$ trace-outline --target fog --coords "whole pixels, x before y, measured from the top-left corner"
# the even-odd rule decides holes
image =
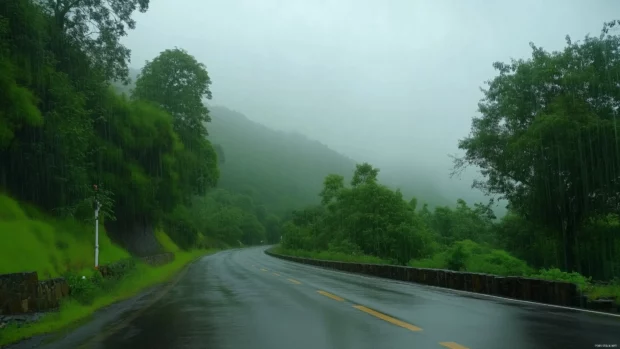
[[[496,75],[491,63],[530,56],[529,41],[552,51],[563,48],[566,34],[580,40],[587,34],[598,35],[604,21],[615,19],[620,13],[620,2],[613,0],[582,1],[572,0],[525,0],[521,1],[457,0],[328,1],[274,0],[153,0],[148,13],[136,15],[137,27],[123,42],[132,50],[132,66],[138,68],[166,48],[181,47],[205,63],[212,79],[213,104],[226,106],[244,113],[251,119],[276,129],[297,131],[359,161],[368,161],[387,172],[399,173],[401,177],[425,176],[452,196],[468,195],[473,171],[460,180],[450,178],[451,159],[447,155],[458,153],[457,141],[468,134],[471,118],[475,114],[483,83]]]

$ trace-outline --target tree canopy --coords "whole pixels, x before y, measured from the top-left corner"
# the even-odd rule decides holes
[[[599,38],[586,37],[583,42],[573,42],[567,37],[567,45],[562,52],[547,52],[531,43],[533,58],[526,60],[514,60],[510,63],[494,63],[499,75],[489,82],[479,106],[481,116],[473,119],[471,135],[459,142],[459,148],[465,150],[465,156],[457,160],[457,167],[472,165],[480,167],[486,179],[475,183],[477,187],[491,193],[501,194],[509,201],[511,209],[527,219],[548,227],[560,235],[564,245],[564,267],[570,270],[578,269],[576,244],[586,221],[601,214],[617,213],[619,200],[619,165],[617,112],[620,101],[615,77],[620,71],[620,37],[603,33]]]
[[[469,204],[459,199],[454,206],[438,206],[431,210],[427,204],[414,197],[407,203],[400,193],[380,184],[378,180],[379,170],[368,164],[358,164],[348,187],[341,173],[326,175],[322,190],[317,190],[322,204],[294,212],[284,224],[283,247],[290,253],[327,258],[355,258],[363,260],[511,275],[531,275],[537,269],[544,269],[535,277],[558,277],[571,281],[575,271],[592,278],[607,280],[620,277],[619,188],[618,114],[620,99],[617,78],[620,72],[620,36],[611,34],[618,21],[605,24],[600,37],[586,37],[582,42],[574,42],[567,36],[564,50],[551,53],[531,43],[532,58],[493,64],[499,74],[488,82],[479,105],[479,116],[472,119],[471,133],[457,144],[465,153],[454,161],[456,173],[471,165],[481,170],[483,178],[474,182],[474,187],[508,200],[508,214],[498,220],[493,211],[494,202]]]
[[[163,51],[143,68],[128,98],[111,87],[110,81],[128,81],[129,51],[119,41],[136,24],[131,16],[136,10],[147,11],[148,0],[126,1],[53,0],[45,1],[6,0],[0,4],[0,153],[0,189],[23,201],[31,203],[54,215],[84,221],[92,220],[94,199],[102,204],[101,217],[111,235],[126,246],[149,245],[155,227],[162,227],[179,246],[187,249],[202,246],[253,244],[279,240],[279,219],[254,198],[215,189],[219,180],[218,153],[223,154],[221,147],[214,147],[207,138],[206,123],[211,120],[203,99],[211,97],[209,76],[205,66],[189,53],[178,48]],[[138,249],[134,253],[157,253]]]

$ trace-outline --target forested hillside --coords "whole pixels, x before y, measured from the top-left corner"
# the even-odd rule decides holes
[[[267,208],[282,215],[291,210],[320,202],[317,192],[321,188],[323,179],[327,174],[337,173],[347,177],[355,166],[354,161],[332,150],[319,142],[311,140],[299,134],[276,131],[249,120],[246,116],[223,107],[215,106],[210,108],[212,117],[209,139],[223,148],[224,162],[220,165],[221,175],[220,186],[225,189],[247,193],[264,203]]]
[[[70,221],[79,241],[88,241],[93,235],[94,206],[99,202],[102,233],[136,256],[159,253],[164,249],[155,237],[155,230],[162,230],[183,249],[259,243],[279,239],[278,218],[267,210],[256,198],[216,188],[221,177],[218,165],[217,147],[206,138],[211,117],[204,101],[211,98],[211,80],[204,65],[183,49],[165,50],[148,62],[137,75],[128,68],[130,53],[119,41],[135,24],[131,18],[132,11],[147,11],[148,1],[116,1],[112,12],[105,4],[57,1],[56,5],[34,1],[8,0],[0,4],[0,191],[32,208],[24,215],[10,214],[16,202],[5,197],[0,201],[3,223],[14,226],[24,219],[44,220],[54,227]],[[24,221],[20,228],[2,229],[1,241],[12,241],[10,254],[0,248],[0,259],[5,271],[20,271],[29,266],[10,259],[9,255],[39,253],[29,249],[31,239],[37,239],[37,230]],[[89,35],[87,23],[95,23],[105,36]],[[68,242],[58,240],[53,246],[65,248]],[[50,229],[52,241],[62,238]],[[54,267],[60,271],[72,268],[66,265]]]
[[[485,178],[474,183],[481,191],[505,198],[509,204],[509,213],[497,222],[490,204],[473,204],[458,200],[455,208],[421,206],[415,198],[409,202],[400,194],[381,184],[378,169],[369,164],[358,165],[350,181],[335,173],[326,176],[321,194],[322,204],[297,211],[284,227],[283,247],[287,253],[325,258],[373,261],[509,275],[534,275],[538,277],[571,280],[590,288],[587,277],[599,280],[616,280],[616,285],[595,292],[613,294],[620,303],[620,256],[619,191],[620,163],[618,109],[620,102],[617,87],[620,68],[620,36],[608,34],[616,22],[606,24],[599,38],[588,37],[582,42],[573,42],[568,38],[564,51],[550,52],[532,45],[532,58],[493,64],[499,75],[490,81],[479,106],[480,116],[473,119],[470,134],[457,144],[466,153],[455,161],[455,171],[474,165],[481,168]]]

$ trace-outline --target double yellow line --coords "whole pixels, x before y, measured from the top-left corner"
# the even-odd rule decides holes
[[[419,332],[423,330],[418,327],[408,323],[392,317],[369,308],[361,305],[353,305],[353,308],[357,309],[382,320],[392,324],[409,330],[415,332]],[[470,349],[454,342],[440,342],[439,344],[449,349]],[[346,301],[343,298],[328,292],[321,290],[319,290],[316,292],[331,299],[342,302]]]
[[[421,328],[408,323],[377,311],[361,305],[353,305],[353,308],[357,309],[370,315],[387,322],[392,324],[409,330],[415,332],[419,332],[423,330]],[[341,297],[323,290],[317,290],[317,293],[336,301],[344,303],[345,299]],[[454,342],[439,342],[440,345],[449,349],[470,349]],[[288,279],[288,281],[292,283],[298,285],[302,283],[294,279]],[[277,272],[272,272],[275,276],[281,276]],[[260,268],[261,271],[269,271],[264,268]]]
[[[393,324],[407,329],[411,331],[418,332],[423,330],[418,327],[408,323],[402,321],[392,317],[369,308],[361,305],[353,305],[353,307],[368,314],[385,321]],[[322,290],[317,290],[318,293],[337,301],[343,302],[344,300],[343,298],[338,296]]]

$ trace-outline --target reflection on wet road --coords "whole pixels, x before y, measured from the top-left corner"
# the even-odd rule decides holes
[[[47,348],[103,348],[107,349],[142,348],[157,349],[178,348],[335,349],[446,348],[455,349],[594,348],[598,345],[620,345],[620,318],[552,307],[534,305],[496,299],[482,299],[451,291],[322,269],[280,260],[263,254],[265,247],[226,251],[206,257],[190,266],[178,282],[165,293],[151,299],[150,306],[130,315],[119,315],[93,334],[87,325],[53,344]]]

